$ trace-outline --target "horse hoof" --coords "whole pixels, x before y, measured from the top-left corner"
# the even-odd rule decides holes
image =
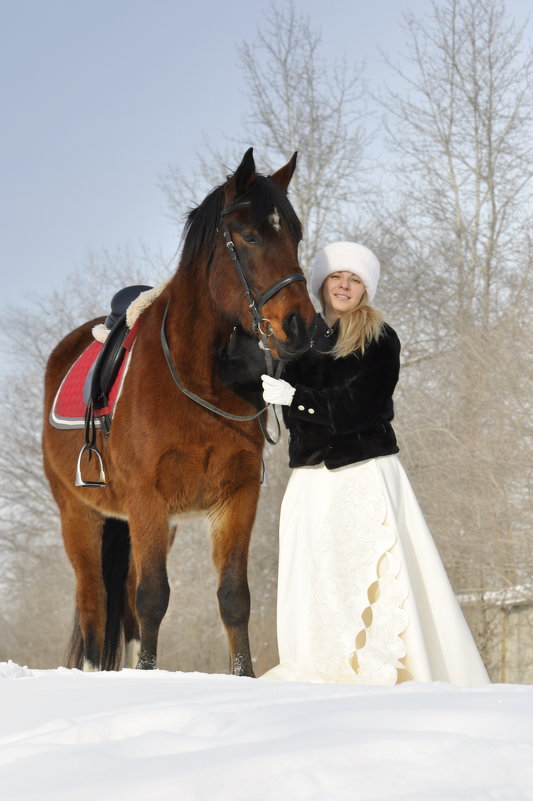
[[[153,670],[157,669],[157,663],[155,655],[141,654],[139,660],[137,664],[136,669],[141,670]]]

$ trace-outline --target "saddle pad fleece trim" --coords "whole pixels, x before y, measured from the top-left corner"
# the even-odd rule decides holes
[[[56,394],[49,417],[49,421],[53,427],[64,430],[71,429],[83,429],[85,425],[86,402],[84,396],[84,391],[87,375],[103,347],[103,343],[95,341],[84,350],[68,371]],[[99,415],[112,415],[122,391],[124,380],[128,370],[135,340],[136,331],[132,330],[126,339],[123,346],[126,353],[108,397],[108,406],[94,411],[95,425],[100,428]]]

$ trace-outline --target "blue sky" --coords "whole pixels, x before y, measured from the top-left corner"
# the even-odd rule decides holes
[[[0,0],[0,105],[2,114],[0,160],[0,265],[3,291],[0,306],[27,304],[29,297],[60,285],[75,270],[83,266],[90,250],[140,249],[141,242],[171,259],[182,234],[165,217],[165,201],[157,181],[172,163],[187,171],[193,168],[206,140],[221,151],[229,137],[237,137],[245,106],[245,91],[235,46],[254,39],[268,3],[245,0],[90,0]],[[401,15],[407,9],[423,15],[431,10],[431,0],[363,0],[295,0],[295,10],[309,14],[312,27],[322,32],[323,55],[332,59],[344,53],[355,62],[366,60],[366,79],[381,83],[385,75],[378,47],[393,54],[402,48]],[[507,0],[508,11],[522,22],[530,12],[527,0]],[[255,151],[261,168],[261,145],[255,142]]]

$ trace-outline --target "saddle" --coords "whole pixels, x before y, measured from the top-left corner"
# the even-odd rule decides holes
[[[111,310],[104,323],[92,330],[96,341],[87,347],[67,373],[56,395],[49,417],[50,423],[56,428],[62,429],[85,428],[85,443],[79,454],[75,482],[76,486],[106,486],[102,457],[96,445],[96,429],[100,428],[107,437],[110,433],[113,410],[121,390],[136,335],[137,322],[130,328],[127,321],[127,309],[142,293],[153,289],[148,286],[137,285],[124,288],[115,294],[111,301]],[[93,454],[98,461],[100,469],[100,480],[96,482],[85,482],[81,475],[81,465],[84,454],[90,459]]]
[[[88,389],[86,401],[87,406],[91,405],[94,412],[100,419],[103,430],[108,435],[110,430],[111,422],[111,412],[109,408],[109,397],[128,349],[124,347],[130,331],[126,321],[126,313],[130,304],[143,292],[153,288],[142,284],[123,288],[112,297],[111,304],[111,310],[104,323],[109,332],[106,337],[103,347],[89,372],[87,376],[86,385]]]

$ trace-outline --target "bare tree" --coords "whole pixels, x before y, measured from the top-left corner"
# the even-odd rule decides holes
[[[327,63],[321,53],[321,36],[311,25],[307,16],[297,14],[293,2],[283,6],[271,5],[253,43],[244,43],[239,52],[243,73],[248,89],[250,109],[245,118],[246,131],[257,138],[274,160],[282,153],[299,150],[299,162],[292,189],[295,205],[303,223],[305,235],[302,251],[302,262],[306,265],[324,242],[340,235],[347,213],[356,214],[358,191],[362,186],[363,156],[366,134],[361,121],[365,116],[361,67],[350,65],[343,58],[336,64]]]
[[[531,52],[524,52],[523,31],[507,20],[504,4],[498,0],[451,0],[435,5],[430,23],[409,14],[405,22],[411,55],[408,61],[394,68],[407,87],[407,92],[390,92],[384,101],[389,114],[389,141],[402,158],[398,171],[401,181],[401,194],[410,211],[410,236],[439,272],[452,270],[453,303],[459,302],[454,316],[468,326],[473,322],[486,328],[508,298],[511,283],[514,296],[526,286],[528,276],[524,266],[524,241],[528,221],[524,206],[531,178]]]
[[[196,194],[200,182],[207,187],[220,182],[229,165],[239,163],[243,148],[254,144],[266,171],[285,161],[298,150],[298,166],[291,184],[291,199],[304,226],[304,239],[300,251],[301,263],[305,270],[316,251],[327,241],[339,236],[349,218],[353,219],[357,212],[362,183],[364,147],[367,137],[362,120],[366,118],[361,68],[341,60],[336,64],[328,63],[321,53],[321,34],[313,29],[308,17],[297,12],[292,0],[287,4],[269,6],[253,41],[243,43],[238,49],[241,70],[247,89],[247,105],[239,141],[233,143],[230,155],[208,149],[210,157],[200,156],[198,170],[192,179],[185,178],[180,168],[172,168],[162,182],[172,217],[181,216]],[[219,170],[213,170],[213,162],[220,165]]]
[[[389,203],[385,212],[376,209],[375,236],[384,240],[390,265],[386,282],[406,281],[412,295],[406,307],[398,297],[398,315],[408,335],[399,405],[402,434],[408,463],[457,590],[491,589],[521,582],[533,567],[526,543],[528,513],[527,486],[531,476],[531,400],[525,384],[531,376],[531,340],[527,325],[531,307],[530,173],[531,139],[531,51],[524,45],[523,30],[510,21],[500,0],[447,0],[434,6],[430,19],[406,16],[409,56],[393,66],[398,87],[381,98],[388,115],[389,143],[397,159],[396,207]]]

